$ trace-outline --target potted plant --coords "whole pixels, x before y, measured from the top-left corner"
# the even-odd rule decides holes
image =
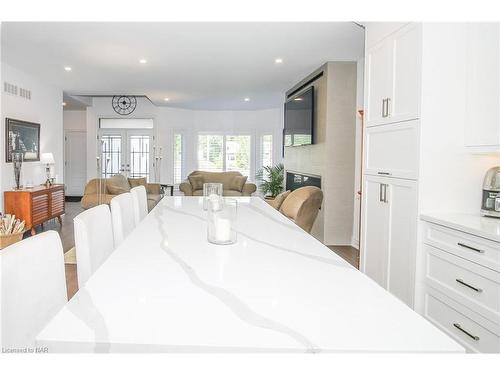
[[[258,183],[259,190],[264,194],[266,200],[272,200],[279,194],[283,191],[284,177],[284,165],[280,163],[274,166],[266,166],[259,170],[256,175],[256,179]]]

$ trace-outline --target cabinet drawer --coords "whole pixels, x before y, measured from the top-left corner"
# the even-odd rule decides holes
[[[424,313],[425,317],[456,340],[469,351],[487,353],[500,353],[500,338],[498,332],[500,327],[496,326],[489,326],[484,324],[475,318],[474,313],[454,302],[448,299],[440,293],[429,287],[425,295],[425,302]]]
[[[426,283],[436,289],[440,291],[493,322],[500,325],[500,273],[489,269],[428,245],[424,245],[425,256],[426,260]]]
[[[375,127],[366,128],[365,151],[365,174],[411,179],[418,179],[419,145],[419,121],[408,121],[406,122]]]
[[[499,272],[500,272],[500,243],[492,241],[466,233],[435,224],[427,223],[424,230],[424,243],[448,252]]]

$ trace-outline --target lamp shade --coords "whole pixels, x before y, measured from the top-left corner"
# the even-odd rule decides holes
[[[41,163],[44,164],[55,164],[55,162],[54,157],[52,153],[42,153],[40,159]]]

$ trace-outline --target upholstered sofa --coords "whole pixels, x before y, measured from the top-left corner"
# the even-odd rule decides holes
[[[223,196],[249,196],[256,191],[256,185],[252,183],[246,183],[247,176],[243,176],[240,172],[216,172],[194,171],[188,176],[187,180],[183,182],[179,185],[179,189],[187,196],[203,196],[203,183],[223,183]]]
[[[93,179],[88,182],[85,188],[81,203],[82,208],[88,209],[99,204],[109,204],[112,198],[117,195],[130,191],[130,189],[136,186],[143,185],[146,187],[148,202],[148,209],[150,210],[158,203],[161,198],[160,190],[160,184],[152,183],[147,183],[145,178],[127,178],[121,174],[117,174],[107,179]]]

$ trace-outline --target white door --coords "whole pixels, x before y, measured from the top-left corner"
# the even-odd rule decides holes
[[[421,92],[420,88],[421,84],[421,29],[419,24],[410,24],[397,32],[391,37],[393,62],[392,77],[392,88],[388,103],[387,116],[386,121],[392,123],[419,118]]]
[[[361,263],[360,267],[361,271],[385,288],[387,284],[387,258],[388,244],[389,222],[389,209],[388,205],[384,200],[384,195],[386,187],[385,181],[386,179],[374,176],[365,176],[363,186],[363,201],[362,224],[361,251]]]
[[[386,122],[386,100],[390,95],[391,90],[392,68],[392,45],[390,40],[384,40],[371,48],[366,53],[365,73],[366,81],[366,94],[365,103],[367,103],[366,126],[372,126],[382,124]]]
[[[153,151],[153,145],[154,139],[152,131],[140,129],[134,130],[106,130],[99,131],[99,142],[101,159],[101,177],[106,178],[116,174],[120,173],[127,177],[134,178],[145,177],[148,182],[154,181]]]
[[[389,207],[388,260],[387,285],[387,290],[411,307],[413,307],[414,297],[414,285],[416,261],[417,205],[417,186],[415,181],[411,181],[391,178],[387,178],[387,185],[385,199]]]
[[[66,195],[71,196],[83,196],[84,189],[87,181],[86,172],[86,132],[82,131],[65,131],[65,169],[64,176],[66,188]]]

